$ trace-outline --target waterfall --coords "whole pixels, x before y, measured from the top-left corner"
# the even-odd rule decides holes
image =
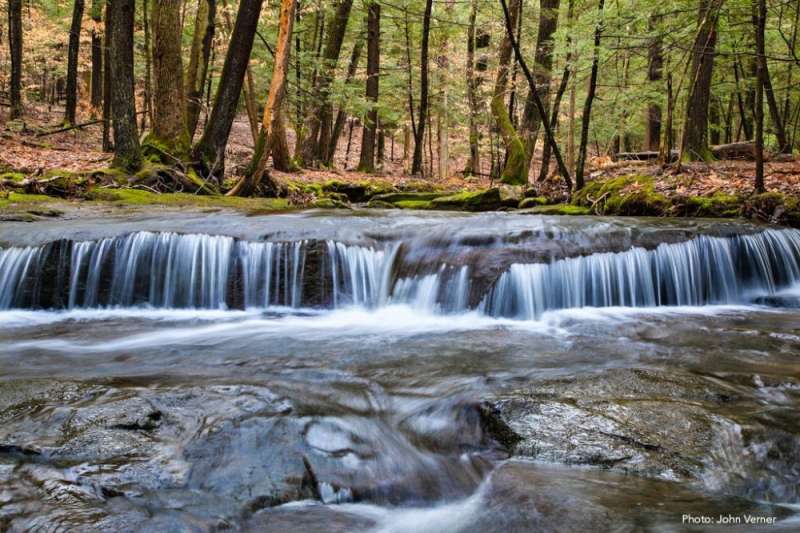
[[[0,308],[95,308],[148,306],[162,308],[264,308],[269,306],[339,308],[352,305],[369,308],[400,304],[431,313],[454,313],[476,308],[489,316],[535,319],[548,310],[585,307],[642,307],[745,303],[800,284],[800,230],[767,230],[757,234],[725,238],[701,236],[679,244],[663,244],[654,249],[633,248],[620,253],[599,253],[544,263],[500,265],[503,271],[489,289],[470,265],[453,265],[444,261],[419,263],[408,250],[412,243],[394,242],[379,246],[355,246],[336,241],[249,242],[223,236],[144,232],[93,241],[56,241],[43,246],[0,249]]]
[[[570,308],[622,306],[634,307],[677,306],[744,303],[756,295],[773,294],[777,288],[800,283],[800,232],[793,230],[768,230],[758,234],[725,238],[701,236],[686,242],[675,244],[663,244],[652,250],[637,248],[618,253],[603,253],[560,260],[547,264],[513,264],[500,278],[481,304],[482,310],[490,315],[536,320],[544,311]]]

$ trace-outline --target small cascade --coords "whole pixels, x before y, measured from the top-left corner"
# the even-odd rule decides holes
[[[777,288],[800,283],[800,232],[793,230],[770,230],[754,235],[719,238],[702,236],[683,243],[662,245],[651,251],[638,248],[618,253],[604,253],[561,260],[548,264],[514,264],[501,277],[481,304],[481,309],[489,315],[536,320],[544,311],[570,308],[624,306],[629,307],[682,306],[745,303],[752,296],[774,293]]]
[[[134,307],[223,309],[234,308],[298,307],[339,308],[353,305],[370,309],[397,303],[430,313],[457,313],[477,308],[489,316],[534,319],[549,310],[586,307],[644,307],[747,303],[800,285],[800,230],[769,230],[756,234],[726,238],[702,236],[678,244],[663,244],[654,249],[634,248],[619,253],[600,253],[543,263],[498,263],[493,273],[477,265],[448,263],[448,257],[434,257],[418,244],[394,241],[380,246],[355,246],[336,241],[249,242],[223,236],[144,232],[93,241],[57,241],[38,247],[0,249],[0,309],[19,308],[44,309]]]

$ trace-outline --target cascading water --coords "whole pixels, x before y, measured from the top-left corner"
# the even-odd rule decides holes
[[[262,308],[271,306],[336,308],[353,305],[370,308],[402,303],[429,312],[456,312],[469,310],[471,301],[480,301],[478,308],[489,316],[535,319],[548,310],[585,307],[644,307],[742,303],[800,283],[800,233],[796,230],[768,230],[757,234],[727,238],[701,236],[682,243],[661,245],[651,251],[639,247],[617,253],[600,253],[543,263],[513,263],[484,294],[472,295],[476,288],[470,267],[440,262],[433,270],[400,268],[403,244],[393,241],[382,248],[349,245],[334,241],[253,242],[212,235],[140,232],[121,237],[81,242],[60,241],[43,246],[0,250],[0,308],[82,308],[148,306],[162,308]]]
[[[481,307],[489,315],[529,319],[538,318],[544,311],[569,308],[622,306],[629,307],[689,306],[742,303],[749,297],[774,293],[777,288],[800,283],[800,232],[768,230],[755,235],[720,238],[702,236],[680,244],[663,244],[651,251],[638,248],[619,253],[606,253],[560,260],[549,264],[513,264],[482,302]]]

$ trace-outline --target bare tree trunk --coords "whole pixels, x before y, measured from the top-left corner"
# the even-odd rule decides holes
[[[352,5],[352,0],[339,0],[334,19],[328,26],[327,40],[322,58],[322,64],[313,89],[313,96],[307,109],[304,129],[306,133],[300,151],[302,163],[308,165],[316,165],[324,160],[330,141],[332,122],[332,108],[329,98],[330,88],[336,69]]]
[[[587,155],[587,149],[589,128],[591,117],[592,104],[595,94],[597,81],[599,62],[599,49],[603,26],[604,0],[599,0],[597,15],[598,19],[595,26],[593,55],[591,71],[587,96],[584,105],[581,128],[581,134],[577,166],[575,176],[575,186],[576,190],[582,189],[584,185],[584,172]]]
[[[66,90],[65,117],[65,125],[73,125],[76,121],[76,111],[78,94],[77,77],[80,41],[80,36],[84,7],[84,0],[75,0],[74,3],[72,20],[69,39]]]
[[[111,16],[111,0],[106,0],[105,21],[103,44],[104,61],[103,62],[104,69],[103,74],[103,119],[102,148],[104,152],[112,152],[111,129],[112,98],[111,91],[111,41],[113,30],[113,19]],[[150,0],[144,0],[146,4]]]
[[[657,86],[663,78],[663,42],[659,32],[662,31],[657,27],[661,17],[652,14],[649,20],[649,28],[651,32],[655,32],[656,36],[652,38],[648,48],[648,81]],[[660,104],[651,101],[648,105],[647,110],[647,123],[645,131],[645,144],[646,150],[655,151],[659,151],[660,147],[662,111]]]
[[[379,70],[380,56],[380,5],[374,2],[369,4],[367,28],[368,32],[367,45],[367,68],[366,97],[371,106],[366,118],[362,132],[362,138],[360,159],[358,171],[370,173],[375,172],[375,160],[374,156],[376,136],[378,123],[378,113],[377,106],[379,94],[379,86],[380,74]]]
[[[258,144],[259,130],[259,121],[255,97],[255,88],[249,61],[245,71],[245,82],[243,88],[243,95],[245,99],[245,105],[254,146]],[[229,38],[233,31],[233,24],[227,6],[227,0],[223,0],[223,12],[225,24],[225,28]]]
[[[441,105],[438,120],[439,124],[438,129],[439,134],[438,137],[439,144],[438,155],[438,170],[440,179],[446,179],[449,175],[449,86],[450,82],[449,77],[449,41],[445,33],[441,46],[442,52],[439,58],[439,72],[441,91]],[[453,0],[447,0],[445,7],[445,18],[452,18]]]
[[[433,0],[426,0],[423,18],[423,24],[421,46],[420,73],[420,94],[419,111],[416,131],[415,132],[415,146],[412,167],[412,174],[419,175],[423,174],[422,159],[424,144],[424,137],[428,108],[428,63],[430,24],[433,2]]]
[[[92,0],[91,17],[93,22],[92,33],[92,42],[91,46],[92,54],[91,103],[93,115],[95,115],[102,105],[103,95],[102,88],[103,66],[103,54],[102,41],[100,27],[102,24],[103,0]]]
[[[293,165],[291,159],[286,135],[285,124],[285,113],[282,109],[276,116],[274,123],[274,128],[270,150],[273,162],[273,167],[277,170],[284,172],[289,172],[293,170]]]
[[[110,34],[110,48],[111,92],[114,138],[114,167],[134,171],[141,167],[141,156],[136,119],[134,92],[134,64],[133,41],[135,0],[112,0],[109,5],[110,18],[113,30]]]
[[[202,107],[202,102],[215,30],[216,10],[216,0],[198,0],[198,6],[194,28],[189,63],[186,75],[186,118],[188,134],[190,139],[195,135]]]
[[[239,9],[227,52],[213,107],[202,136],[193,151],[193,160],[198,162],[201,173],[206,177],[221,182],[224,174],[225,150],[236,111],[237,106],[244,82],[245,73],[248,65],[263,0],[241,0]]]
[[[469,144],[470,154],[465,171],[465,175],[474,175],[480,172],[479,132],[477,121],[478,112],[477,93],[477,86],[474,73],[475,61],[475,49],[477,6],[477,0],[472,0],[470,14],[467,39],[467,53],[466,80],[467,98],[469,109]]]
[[[281,108],[285,93],[293,24],[297,5],[296,0],[281,0],[278,41],[276,48],[272,78],[262,120],[262,129],[259,136],[263,149],[255,151],[250,170],[226,195],[248,196],[255,193],[267,173],[267,162],[276,120],[280,120]],[[270,188],[275,188],[274,184],[270,184]]]
[[[153,48],[152,53],[154,86],[153,101],[154,120],[152,126],[152,134],[172,155],[183,156],[188,150],[190,145],[186,117],[186,108],[181,51],[181,10],[182,0],[153,0],[151,7],[153,38]]]
[[[152,73],[151,62],[152,54],[150,25],[149,8],[150,0],[142,0],[144,39],[145,74],[144,93],[144,112],[141,119],[141,130],[144,131],[148,122],[152,125],[153,121],[152,98]]]
[[[540,13],[534,67],[535,78],[545,109],[550,105],[550,87],[552,75],[554,46],[553,37],[558,27],[558,16],[560,4],[560,0],[540,0]],[[525,145],[525,162],[526,181],[542,121],[549,118],[539,116],[532,98],[529,93],[526,103],[521,130],[521,135]]]
[[[766,74],[765,39],[766,5],[766,0],[753,0],[753,6],[757,61],[757,79],[755,103],[755,175],[755,181],[754,188],[757,193],[765,192],[764,171],[764,138],[763,134],[764,126],[763,102]]]
[[[708,145],[708,114],[716,41],[717,23],[722,0],[701,0],[699,15],[699,28],[693,48],[692,66],[691,70],[692,80],[689,90],[686,112],[686,117],[681,146],[682,158],[707,161],[713,158]]]
[[[9,94],[10,102],[10,119],[14,120],[21,117],[23,113],[21,85],[22,71],[23,35],[22,20],[22,0],[8,0],[8,34],[11,65],[10,88]]]
[[[510,29],[506,32],[498,52],[498,69],[492,96],[490,107],[495,124],[505,144],[507,158],[500,177],[502,182],[513,185],[523,185],[527,183],[527,174],[525,148],[523,141],[518,134],[511,121],[504,103],[505,94],[508,86],[509,69],[512,51],[512,42],[515,42],[514,33],[521,4],[521,0],[511,0],[508,6]]]

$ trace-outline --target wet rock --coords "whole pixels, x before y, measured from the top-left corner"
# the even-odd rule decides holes
[[[502,204],[500,192],[499,188],[492,188],[490,189],[475,191],[468,191],[447,196],[444,196],[431,200],[431,205],[437,209],[442,209],[472,211],[489,211],[498,209]]]
[[[243,525],[243,530],[267,533],[283,533],[287,531],[295,531],[327,533],[333,531],[366,531],[374,526],[375,522],[371,519],[331,507],[309,502],[303,502],[302,504],[285,506],[259,511],[248,518]]]
[[[528,389],[505,395],[484,406],[488,422],[486,428],[515,455],[559,463],[593,465],[655,478],[678,480],[700,478],[716,432],[725,419],[714,410],[732,400],[731,391],[712,381],[689,374],[666,374],[656,370],[625,369],[607,371],[595,376],[585,376],[534,384]]]

